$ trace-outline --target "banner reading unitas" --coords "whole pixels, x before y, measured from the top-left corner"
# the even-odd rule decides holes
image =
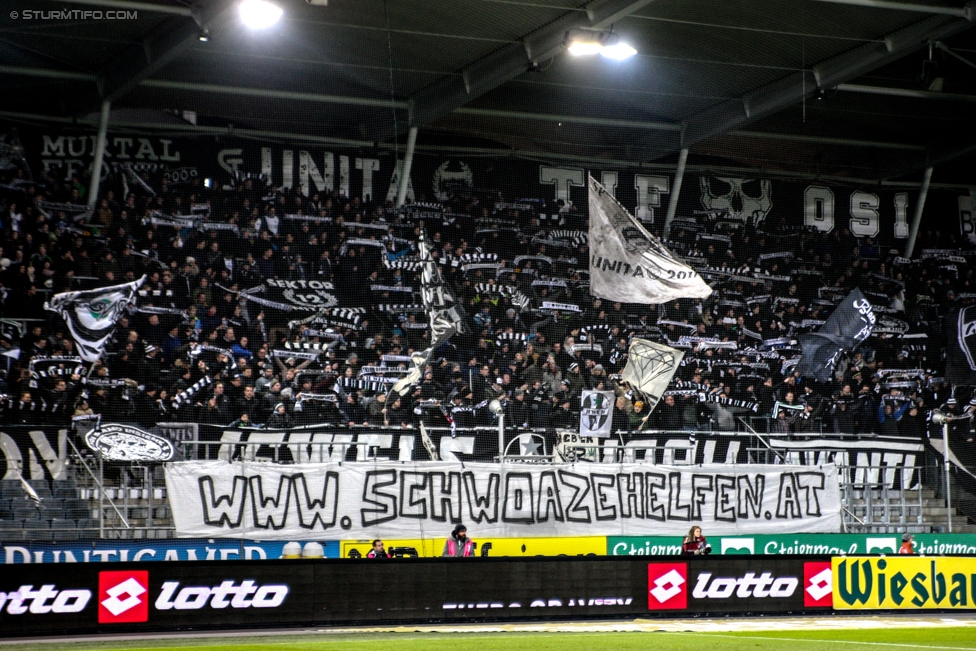
[[[706,298],[712,293],[711,289],[695,271],[680,261],[651,234],[600,184],[591,176],[589,180],[589,236],[591,293],[595,296],[612,301],[659,304],[680,298]]]

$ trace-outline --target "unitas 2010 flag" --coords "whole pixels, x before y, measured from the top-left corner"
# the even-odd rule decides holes
[[[619,204],[602,185],[589,176],[589,216],[590,286],[592,295],[608,300],[629,303],[647,303],[658,304],[681,298],[706,298],[712,293],[711,289],[695,271],[680,261]]]

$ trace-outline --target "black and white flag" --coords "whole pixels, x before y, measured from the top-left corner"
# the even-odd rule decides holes
[[[713,291],[693,269],[677,259],[656,237],[651,234],[600,184],[591,176],[589,180],[589,213],[590,289],[592,295],[608,300],[629,303],[659,304],[680,298],[707,298]]]
[[[580,424],[579,428],[580,436],[593,436],[603,438],[610,437],[612,430],[612,411],[614,407],[614,393],[609,391],[593,391],[583,390],[581,398]]]
[[[145,276],[136,281],[92,290],[67,292],[54,295],[44,306],[46,310],[57,312],[64,319],[77,346],[80,356],[87,362],[94,362],[99,359],[107,342],[124,310],[135,300],[136,292],[145,280]]]
[[[676,370],[683,359],[684,353],[664,345],[644,339],[634,338],[629,346],[627,363],[621,374],[621,379],[644,396],[648,413],[653,410],[668,386]]]
[[[971,386],[976,385],[976,306],[969,306],[950,313],[946,321],[947,336],[946,343],[946,377],[951,384]]]
[[[870,336],[876,320],[871,304],[859,289],[855,289],[837,307],[818,332],[802,334],[797,336],[802,348],[802,356],[796,368],[802,376],[824,382],[830,381],[837,362],[844,351],[851,350]]]
[[[401,395],[405,394],[411,386],[420,380],[424,369],[434,351],[449,340],[454,335],[463,331],[463,311],[453,294],[444,282],[439,269],[433,261],[432,255],[433,251],[422,230],[420,237],[419,246],[421,265],[421,294],[425,308],[428,313],[428,321],[431,332],[431,345],[425,350],[411,354],[413,366],[409,372],[393,386],[393,391]]]

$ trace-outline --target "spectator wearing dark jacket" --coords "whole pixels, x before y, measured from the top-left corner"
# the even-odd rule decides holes
[[[674,396],[670,395],[666,395],[656,406],[652,415],[653,416],[654,426],[658,429],[670,431],[676,431],[682,429],[682,417],[680,408],[676,405]]]
[[[266,428],[280,429],[284,429],[292,427],[292,420],[291,416],[288,412],[286,405],[281,401],[280,403],[276,404],[266,424]]]

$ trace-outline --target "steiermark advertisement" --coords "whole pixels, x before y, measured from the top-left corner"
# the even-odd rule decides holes
[[[897,552],[901,544],[901,534],[807,534],[789,535],[707,536],[707,530],[705,534],[714,554],[751,554],[774,555],[810,554],[839,555],[889,553]],[[680,554],[683,536],[650,536],[646,537],[607,537],[607,555],[636,555],[659,556]],[[915,534],[913,542],[915,553],[933,555],[962,554],[976,554],[976,534]]]

